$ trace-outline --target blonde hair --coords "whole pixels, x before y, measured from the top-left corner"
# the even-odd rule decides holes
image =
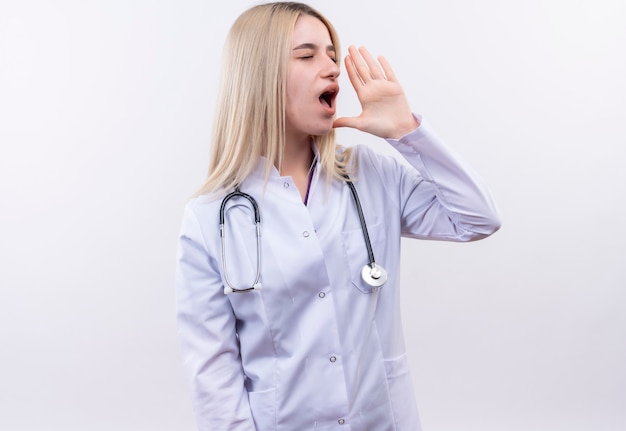
[[[240,184],[255,168],[261,156],[266,158],[265,171],[267,180],[274,165],[281,169],[285,139],[285,110],[287,66],[290,53],[292,36],[297,19],[304,14],[317,18],[327,27],[338,58],[340,57],[338,36],[330,22],[313,8],[303,3],[291,2],[273,2],[252,7],[239,16],[230,29],[224,48],[220,81],[213,127],[208,177],[197,194],[207,193],[232,188]],[[332,178],[344,178],[351,151],[336,146],[334,129],[324,136],[312,136],[319,150],[322,168],[329,183]]]

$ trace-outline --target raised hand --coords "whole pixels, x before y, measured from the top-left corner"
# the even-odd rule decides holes
[[[357,49],[351,45],[345,60],[345,66],[351,83],[355,90],[361,105],[362,111],[358,117],[342,117],[335,120],[333,127],[351,127],[384,138],[399,138],[418,127],[419,123],[412,114],[403,89],[399,83],[390,65],[384,57],[379,57],[377,62],[365,47]]]

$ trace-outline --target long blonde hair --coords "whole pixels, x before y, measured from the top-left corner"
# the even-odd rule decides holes
[[[273,166],[281,166],[285,141],[285,111],[287,64],[291,49],[291,41],[297,19],[304,14],[317,18],[327,27],[338,58],[340,54],[338,36],[331,23],[317,11],[306,4],[294,2],[273,2],[252,7],[239,16],[230,29],[224,48],[220,82],[213,126],[208,177],[197,194],[207,193],[232,188],[240,184],[255,169],[260,157],[266,157],[265,174],[268,179]],[[348,149],[339,148],[335,142],[334,128],[326,136],[312,136],[320,152],[322,169],[329,183],[333,177],[343,179],[351,153]]]

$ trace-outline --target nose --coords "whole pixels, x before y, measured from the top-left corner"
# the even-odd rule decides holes
[[[333,58],[328,57],[324,66],[323,73],[324,77],[335,79],[340,75],[341,71],[339,66],[337,62],[332,59]]]

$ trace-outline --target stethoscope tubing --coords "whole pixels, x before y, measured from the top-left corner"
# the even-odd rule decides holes
[[[353,183],[350,179],[348,175],[344,175],[347,181],[346,182],[351,191],[352,194],[355,201],[356,207],[360,222],[368,255],[368,259],[371,267],[373,268],[375,264],[375,259],[367,227],[367,224],[362,210],[362,206],[355,187]]]
[[[260,223],[261,221],[259,208],[255,199],[250,195],[241,191],[237,186],[234,191],[225,196],[220,207],[219,221],[221,248],[221,253],[224,279],[226,284],[224,291],[225,294],[247,292],[253,290],[259,290],[263,287],[260,282],[261,262],[261,232]],[[256,229],[257,247],[257,263],[255,280],[252,286],[244,288],[236,288],[229,280],[226,260],[225,239],[225,208],[228,201],[237,196],[242,197],[249,201],[253,208]],[[368,255],[369,263],[362,268],[361,274],[362,278],[366,283],[376,289],[386,283],[387,277],[386,271],[381,266],[376,264],[367,225],[360,200],[355,186],[348,175],[345,173],[344,177],[354,199]]]

